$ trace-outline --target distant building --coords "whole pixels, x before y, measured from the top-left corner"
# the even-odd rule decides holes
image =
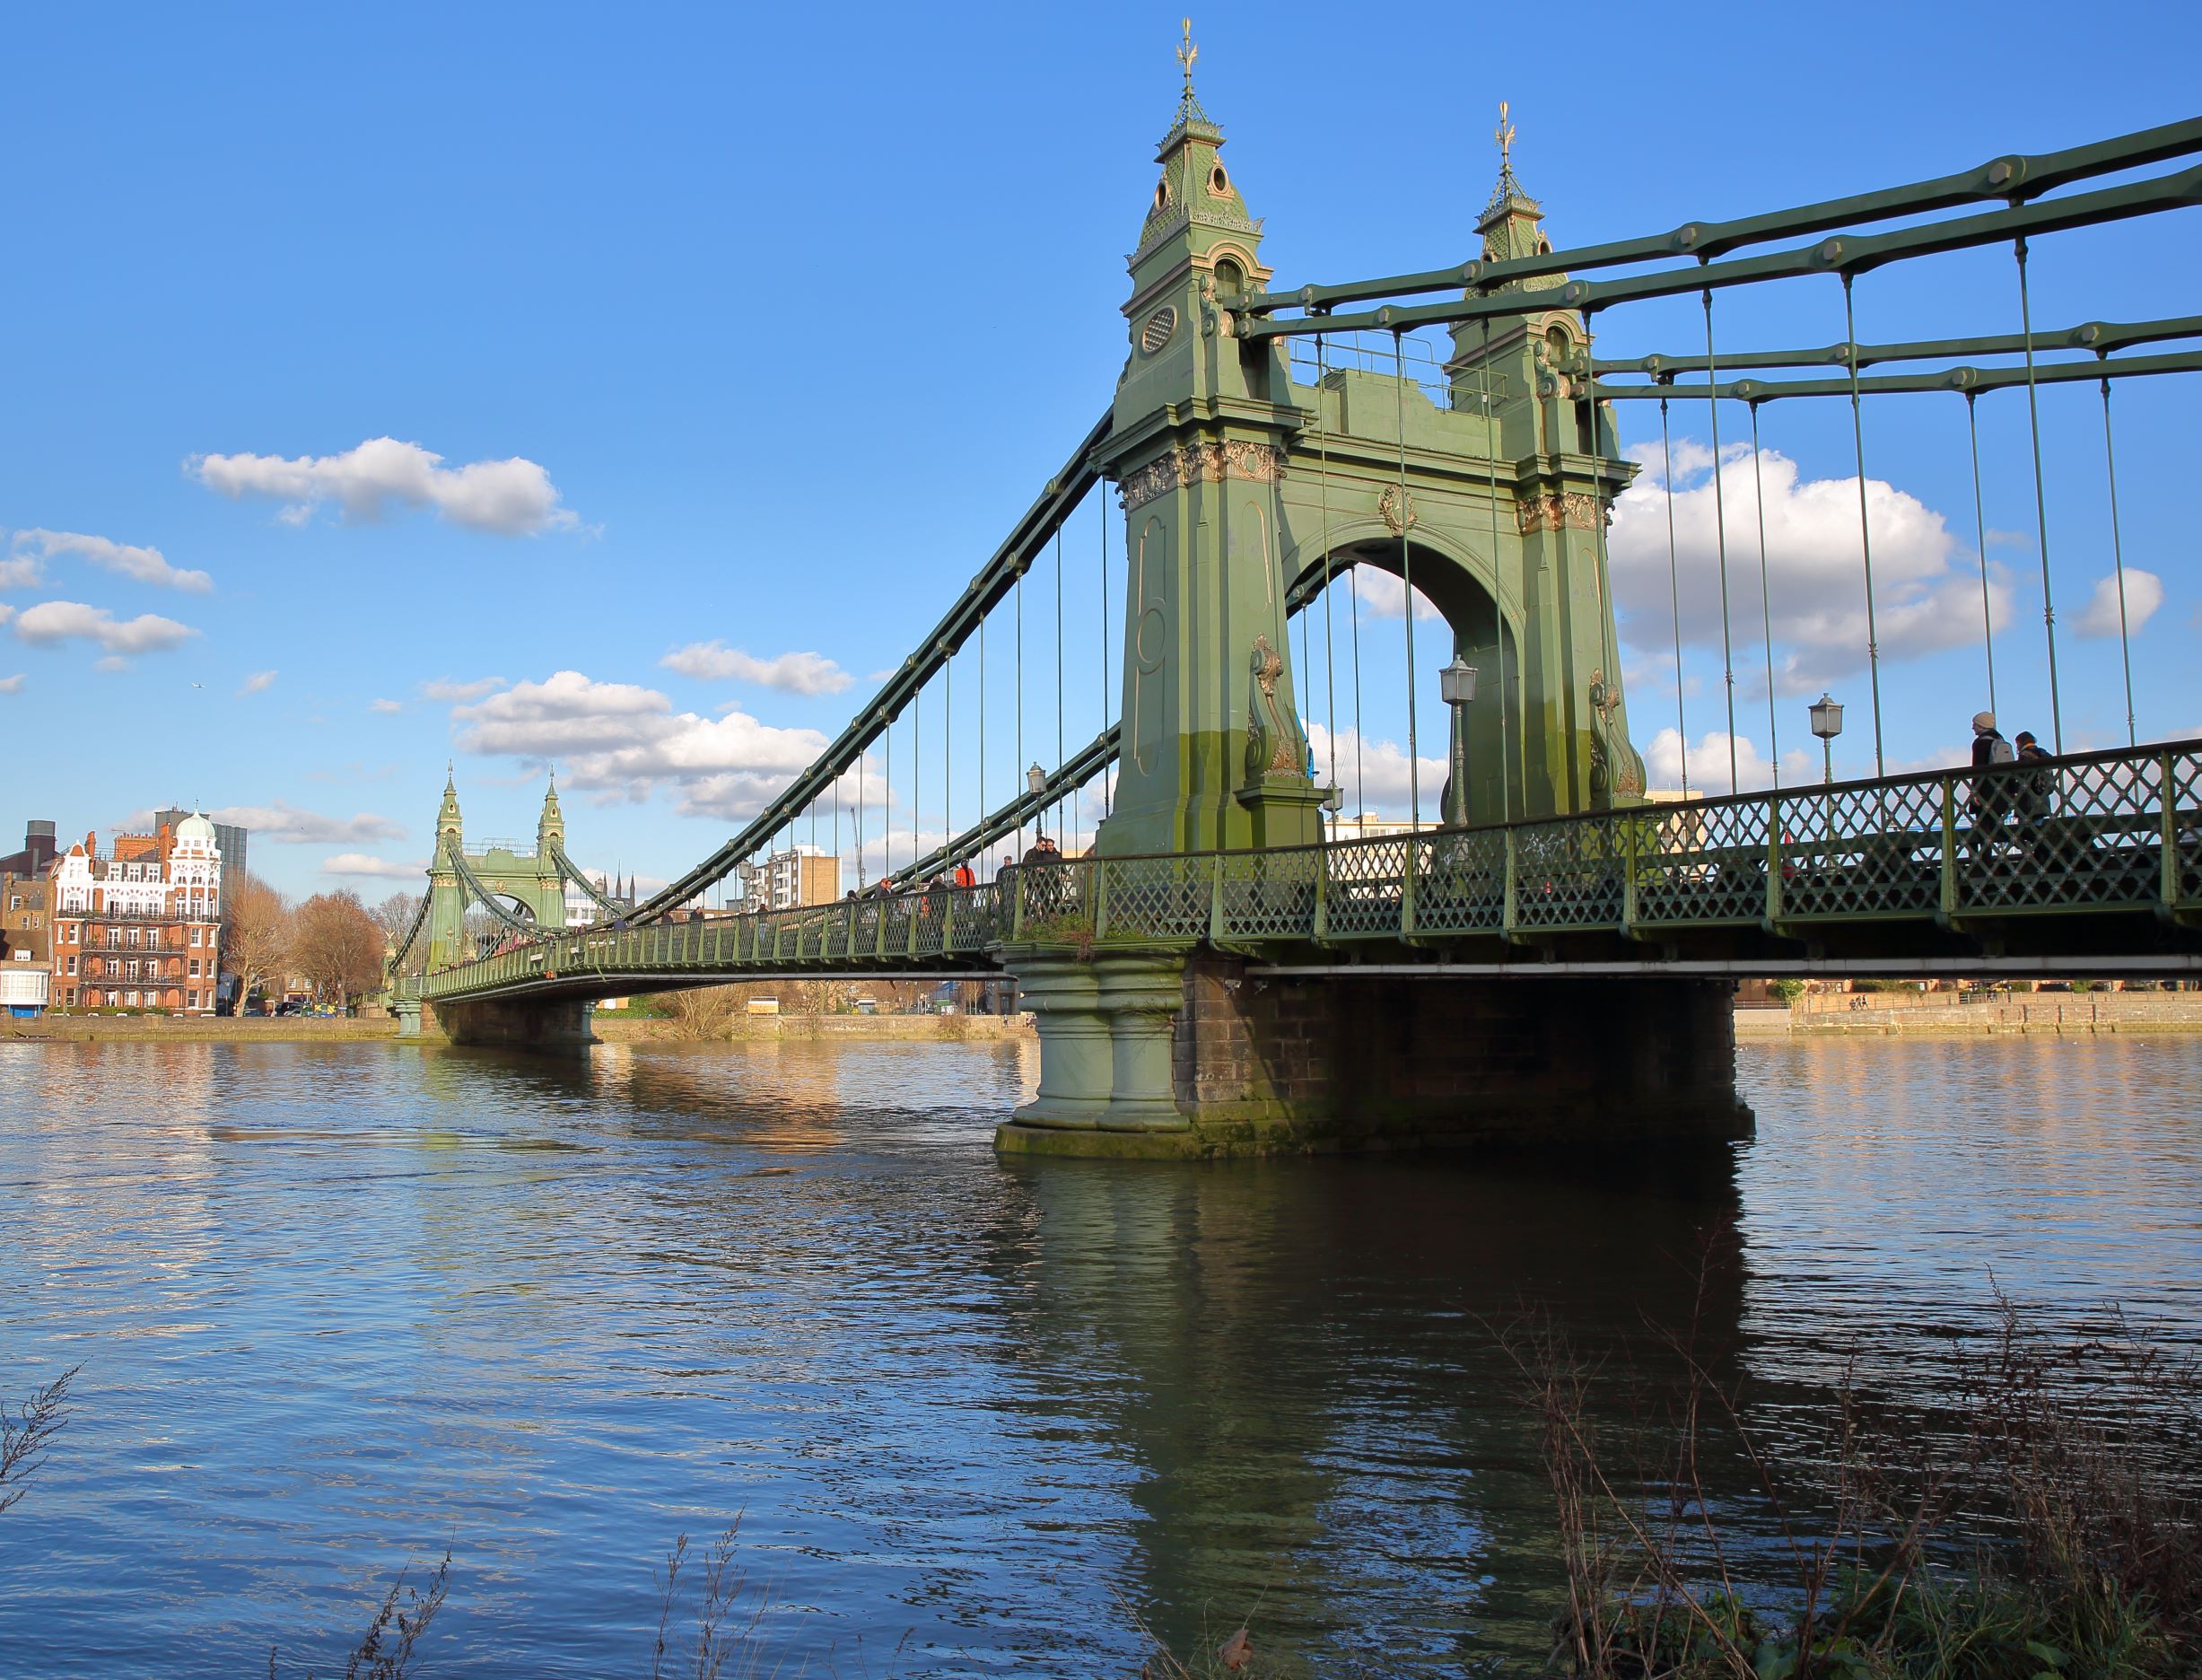
[[[1326,837],[1333,841],[1371,839],[1405,835],[1414,830],[1415,825],[1407,820],[1383,818],[1365,811],[1356,816],[1347,816],[1342,813],[1330,815],[1325,818]],[[1427,828],[1436,826],[1426,822],[1422,827]]]
[[[223,862],[212,821],[193,812],[148,836],[118,835],[111,857],[100,858],[94,833],[61,857],[53,868],[50,954],[53,999],[60,1007],[165,1009],[180,1013],[211,1014],[219,990]]]
[[[51,995],[50,958],[52,884],[42,871],[28,875],[0,867],[0,1012],[17,1018],[35,1018],[47,1008]]]
[[[44,877],[57,855],[55,824],[49,820],[32,820],[26,823],[23,850],[13,854],[0,855],[0,873],[28,877]]]
[[[247,845],[249,830],[240,826],[214,822],[215,845],[221,855],[224,870],[233,882],[241,879],[247,871]],[[156,832],[163,827],[174,830],[191,812],[178,808],[154,811],[153,818]]]
[[[842,896],[840,858],[810,845],[800,845],[768,856],[761,863],[739,865],[737,873],[746,910],[782,909],[835,901]]]

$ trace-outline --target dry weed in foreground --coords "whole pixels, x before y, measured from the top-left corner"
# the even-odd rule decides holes
[[[1946,1404],[1902,1410],[1872,1404],[1846,1370],[1818,1465],[1777,1470],[1749,1424],[1736,1387],[1720,1383],[1690,1336],[1661,1338],[1680,1361],[1681,1382],[1626,1429],[1594,1422],[1591,1395],[1627,1379],[1585,1367],[1548,1322],[1534,1317],[1500,1334],[1535,1413],[1557,1511],[1568,1599],[1554,1623],[1553,1667],[1589,1680],[2136,1680],[2194,1675],[2202,1649],[2202,1378],[2112,1317],[2098,1333],[2076,1338],[2041,1328],[1999,1291],[1992,1333],[1969,1359]],[[1741,1556],[1746,1537],[1708,1483],[1709,1464],[1744,1471],[1776,1532],[1778,1564]]]
[[[48,1447],[68,1420],[67,1393],[81,1367],[74,1365],[13,1409],[0,1405],[0,1513],[9,1509],[22,1500],[38,1472],[43,1467]]]

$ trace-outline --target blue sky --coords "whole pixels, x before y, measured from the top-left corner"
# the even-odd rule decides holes
[[[31,10],[10,20],[11,96],[0,109],[0,206],[16,236],[0,281],[0,840],[31,816],[102,831],[171,800],[256,812],[255,866],[290,891],[350,884],[376,897],[425,852],[447,757],[456,759],[470,833],[530,832],[546,757],[563,766],[573,853],[660,879],[708,849],[906,652],[1102,409],[1122,361],[1124,273],[1175,93],[1176,7],[779,10],[483,6]],[[1460,259],[1491,182],[1497,101],[1512,101],[1518,169],[1563,247],[1884,185],[2192,115],[2182,78],[2139,72],[2194,60],[2202,27],[2189,6],[2122,8],[2119,57],[2077,96],[2046,47],[2069,32],[2063,8],[1572,8],[1487,29],[1459,7],[1392,7],[1379,30],[1326,8],[1270,4],[1200,13],[1200,86],[1281,283],[1394,271]],[[1975,543],[1961,402],[1868,408],[1867,478],[1887,481],[1915,611],[1882,672],[1889,760],[1926,764],[1962,746],[1982,687],[1979,649],[1945,628]],[[2202,731],[2196,564],[2187,504],[2195,381],[2121,388],[2119,483],[2127,562],[2161,580],[2162,599],[2132,644],[2143,736]],[[2044,400],[2048,508],[2070,745],[2122,739],[2117,643],[2076,626],[2109,563],[2097,398],[2084,386]],[[2037,244],[2036,323],[2194,313],[2202,211]],[[1989,559],[2009,622],[1996,640],[2004,716],[2048,732],[2023,400],[1981,406]],[[2014,329],[2017,304],[2006,251],[1860,282],[1861,338]],[[1769,409],[1765,441],[1807,571],[1814,507],[1853,485],[1847,411]],[[996,639],[984,785],[975,776],[974,675],[961,671],[956,780],[907,809],[907,748],[897,747],[896,826],[929,832],[1008,793],[1012,704]],[[1066,556],[1072,746],[1101,721],[1099,512]],[[1672,662],[1646,572],[1630,634],[1632,725],[1640,746],[1673,722]],[[1843,337],[1834,284],[1734,304],[1735,341],[1824,343]],[[1776,663],[1855,704],[1839,762],[1870,767],[1859,660],[1802,636]],[[1053,748],[1053,601],[1038,579],[1027,605],[1028,759]],[[1723,717],[1719,653],[1698,617],[1683,680],[1695,782]],[[1703,328],[1695,304],[1599,324],[1610,352],[1688,346]],[[1704,490],[1704,416],[1676,413],[1677,491]],[[1738,658],[1743,731],[1765,748],[1762,662]],[[1785,752],[1804,740],[1804,694],[1776,686]],[[1368,740],[1403,739],[1403,710],[1379,704]],[[929,696],[927,782],[937,788],[940,713]],[[1656,417],[1631,413],[1628,440],[1657,450]]]

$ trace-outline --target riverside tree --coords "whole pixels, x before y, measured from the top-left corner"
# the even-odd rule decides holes
[[[344,890],[313,896],[296,909],[289,967],[307,980],[319,1000],[350,1004],[381,982],[384,956],[384,934],[356,893]]]

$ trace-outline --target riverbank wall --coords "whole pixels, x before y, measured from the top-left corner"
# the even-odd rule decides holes
[[[1991,1001],[1964,1002],[1958,993],[1810,994],[1786,1007],[1738,1007],[1734,1014],[1739,1041],[1773,1037],[2066,1036],[2129,1034],[2202,1034],[2202,993],[2007,993]]]

